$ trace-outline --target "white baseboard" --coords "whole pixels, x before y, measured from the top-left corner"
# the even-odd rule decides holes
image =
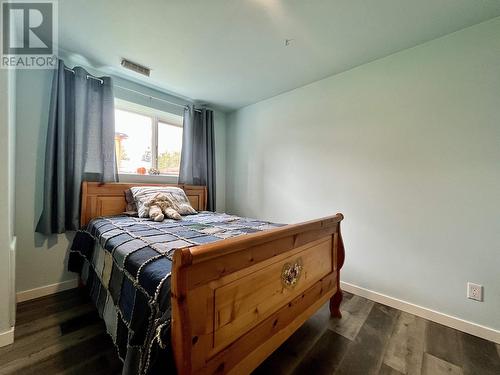
[[[500,344],[500,331],[452,316],[414,304],[398,299],[373,291],[345,282],[341,282],[341,288],[348,292],[371,300],[406,312],[461,331]]]
[[[53,294],[59,292],[71,289],[78,287],[78,279],[74,279],[53,284],[28,290],[17,292],[16,297],[17,303],[24,302],[33,299]]]
[[[371,300],[415,315],[429,320],[485,339],[500,344],[500,331],[436,311],[395,298],[367,289],[345,282],[341,282],[341,288],[348,292]],[[74,279],[29,290],[19,292],[16,294],[18,303],[45,296],[66,290],[72,289],[78,287],[78,279]],[[13,342],[14,328],[4,333],[0,333],[0,346],[7,345]]]
[[[0,347],[6,346],[12,344],[14,341],[14,327],[11,327],[9,330],[4,332],[0,333]]]

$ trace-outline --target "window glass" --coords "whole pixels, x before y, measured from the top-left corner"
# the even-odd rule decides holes
[[[161,174],[168,174],[179,175],[180,158],[182,145],[182,127],[169,124],[159,121],[158,124],[158,169]]]
[[[152,117],[117,109],[115,111],[115,149],[119,173],[128,173],[147,174],[149,169],[153,167],[152,141],[153,127],[153,121]]]

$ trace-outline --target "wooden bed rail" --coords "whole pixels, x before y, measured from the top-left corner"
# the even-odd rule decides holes
[[[217,242],[185,249],[183,250],[190,253],[192,258],[192,263],[197,263],[211,259],[223,255],[227,255],[231,252],[235,252],[246,249],[250,246],[254,246],[269,241],[270,234],[275,239],[282,238],[291,235],[303,234],[305,232],[312,232],[322,230],[328,230],[336,227],[339,222],[343,220],[343,215],[339,213],[334,216],[323,218],[301,223],[288,225],[269,230],[258,232],[254,234],[230,238],[223,242],[219,241]],[[231,244],[230,248],[228,250],[228,244]],[[269,254],[264,255],[269,256]]]
[[[287,226],[204,245],[176,250],[174,254],[172,277],[172,345],[179,374],[190,374],[249,373],[256,367],[322,305],[330,299],[331,314],[340,318],[339,306],[342,296],[339,285],[339,272],[344,260],[344,249],[339,227],[344,215],[339,214],[330,217]]]

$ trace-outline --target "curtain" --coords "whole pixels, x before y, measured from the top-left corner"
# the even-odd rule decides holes
[[[114,138],[114,99],[111,78],[103,77],[92,79],[87,71],[80,67],[67,70],[61,59],[53,77],[46,147],[43,202],[43,210],[35,231],[43,234],[62,233],[68,230],[76,230],[80,228],[81,182],[85,180],[90,181],[109,182],[118,181],[115,153]]]
[[[215,174],[215,149],[214,134],[213,111],[206,109],[197,109],[192,106],[189,106],[184,109],[183,139],[180,164],[179,183],[207,186],[207,209],[211,211],[215,211],[215,195],[216,191]]]

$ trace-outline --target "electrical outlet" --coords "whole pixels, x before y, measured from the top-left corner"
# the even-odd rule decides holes
[[[468,282],[467,285],[467,298],[478,301],[482,302],[483,300],[483,286],[481,285]]]

